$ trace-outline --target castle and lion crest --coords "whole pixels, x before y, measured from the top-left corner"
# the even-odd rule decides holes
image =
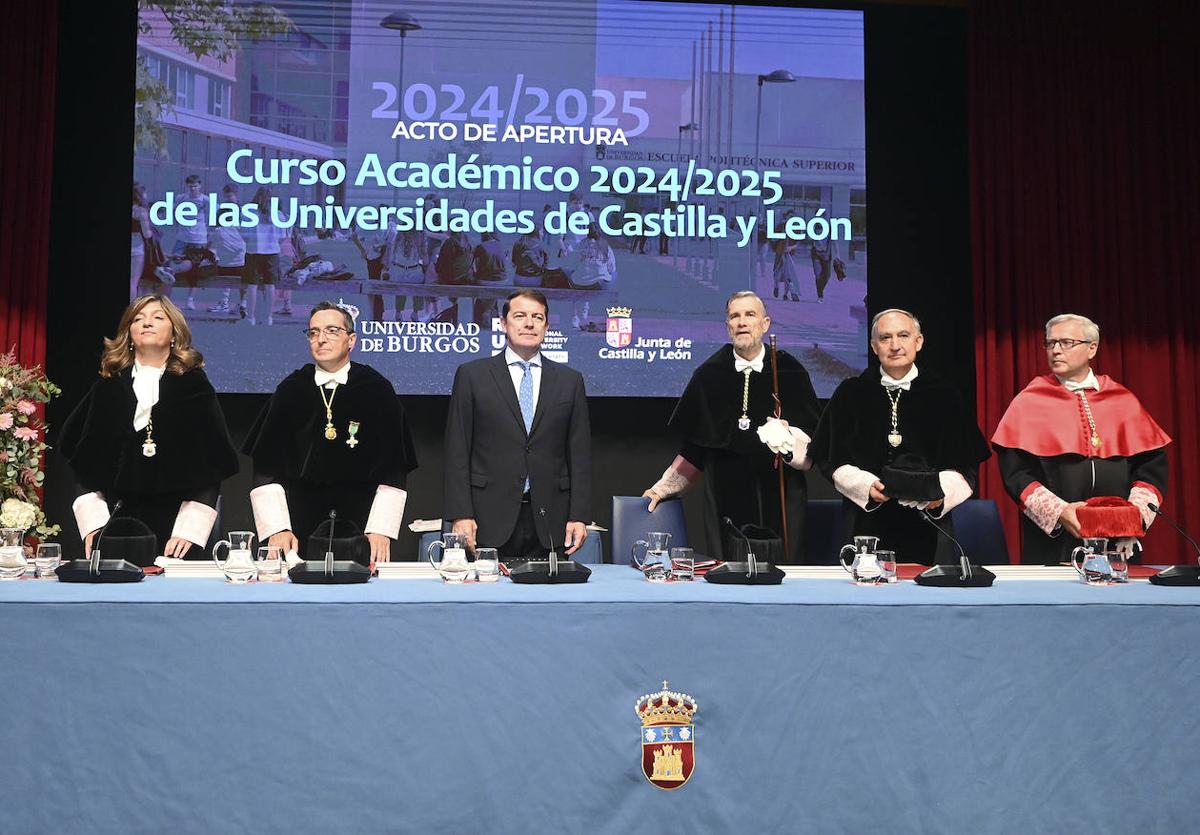
[[[641,722],[642,772],[649,782],[660,789],[669,790],[680,788],[691,778],[695,764],[695,733],[694,716],[697,710],[697,703],[690,695],[668,690],[668,682],[664,680],[662,691],[641,696],[635,703],[635,710]]]
[[[632,340],[632,307],[607,307],[606,343],[614,348],[622,348],[628,346]]]

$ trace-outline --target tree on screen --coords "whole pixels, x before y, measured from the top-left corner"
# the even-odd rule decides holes
[[[154,29],[146,14],[157,10],[164,17],[170,28],[171,36],[176,43],[197,59],[208,57],[220,61],[227,61],[239,47],[242,41],[259,39],[287,32],[292,23],[282,12],[270,5],[258,4],[241,7],[232,5],[226,0],[139,0],[138,32],[140,36],[150,35]],[[174,96],[164,80],[154,77],[144,57],[139,55],[136,68],[135,129],[135,146],[150,149],[159,154],[165,153],[166,135],[160,121],[162,114],[173,106]]]

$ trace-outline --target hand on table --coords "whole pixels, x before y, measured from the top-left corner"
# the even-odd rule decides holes
[[[298,541],[295,535],[289,530],[284,530],[272,535],[268,540],[267,545],[279,548],[285,559],[290,552],[298,552]]]
[[[587,537],[588,533],[586,526],[583,522],[573,521],[568,521],[566,525],[564,537],[565,555],[570,556],[577,551]]]
[[[475,519],[471,518],[464,518],[454,520],[451,531],[453,533],[464,536],[468,550],[473,552],[476,544],[477,524]]]
[[[381,562],[389,562],[391,558],[391,539],[385,535],[374,533],[365,534],[370,544],[370,553],[371,561],[378,563]]]
[[[183,558],[193,545],[190,541],[180,537],[171,537],[166,544],[163,550],[163,556],[170,558]]]

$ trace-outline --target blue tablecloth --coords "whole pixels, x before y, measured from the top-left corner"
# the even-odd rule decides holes
[[[1177,832],[1195,829],[1192,779],[1200,762],[1196,716],[1200,589],[1096,588],[1069,582],[1003,581],[991,589],[858,588],[844,581],[792,581],[766,588],[646,584],[627,567],[599,566],[586,586],[443,585],[435,581],[374,581],[365,587],[231,586],[216,580],[152,578],[133,586],[77,586],[35,581],[0,583],[0,750],[4,755],[0,832],[467,832],[751,832]],[[663,679],[697,699],[695,775],[677,792],[655,790],[641,775],[636,697],[660,689]]]

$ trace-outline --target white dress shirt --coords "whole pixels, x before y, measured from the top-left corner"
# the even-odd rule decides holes
[[[910,390],[912,381],[916,379],[918,375],[918,370],[915,363],[902,378],[896,379],[887,374],[882,367],[880,368],[881,380],[881,385],[886,389],[900,389],[906,391]]]
[[[343,366],[332,372],[325,371],[318,366],[316,366],[314,374],[314,381],[317,386],[324,386],[328,387],[330,383],[335,383],[339,385],[347,385],[349,368],[352,363],[348,359]]]
[[[505,348],[505,361],[508,367],[518,401],[520,396],[520,386],[524,373],[523,367],[519,363],[523,362],[522,358],[513,351],[510,346]],[[536,412],[540,390],[540,386],[542,370],[540,350],[528,361],[532,363],[531,369],[533,392],[533,407]]]
[[[160,382],[166,366],[160,367],[146,366],[142,365],[135,360],[132,370],[133,389],[136,400],[136,406],[133,421],[133,428],[137,431],[144,430],[149,423],[152,409],[159,399]]]
[[[1087,376],[1081,381],[1073,381],[1058,377],[1059,382],[1069,391],[1073,393],[1089,390],[1099,391],[1100,387],[1093,370],[1089,368]]]
[[[735,362],[735,371],[740,374],[747,368],[752,368],[754,372],[762,373],[766,354],[766,349],[763,345],[756,356],[750,360],[745,360],[735,352],[734,356]]]

